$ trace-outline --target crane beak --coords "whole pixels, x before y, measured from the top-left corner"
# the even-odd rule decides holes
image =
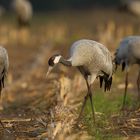
[[[54,68],[51,66],[50,65],[46,74],[46,80],[49,74],[52,70]]]

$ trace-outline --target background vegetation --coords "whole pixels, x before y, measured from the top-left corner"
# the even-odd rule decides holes
[[[41,11],[56,10],[64,9],[71,8],[69,9],[73,8],[71,9],[75,8],[73,9],[82,8],[87,8],[91,7],[90,8],[98,5],[103,6],[116,6],[121,2],[118,0],[60,0],[62,1],[56,0],[30,0],[33,5],[34,9],[38,11]],[[0,3],[2,5],[8,8],[9,8],[9,2],[10,4],[11,0],[1,0]]]
[[[73,42],[82,38],[86,38],[98,41],[105,45],[110,50],[113,55],[121,40],[125,37],[131,35],[140,35],[140,19],[132,14],[111,8],[101,7],[80,9],[79,10],[71,9],[67,10],[67,7],[73,6],[73,3],[80,3],[80,1],[69,1],[69,5],[67,2],[63,2],[65,8],[58,11],[53,11],[38,13],[35,12],[29,28],[18,29],[16,16],[8,11],[7,14],[0,17],[0,44],[4,46],[8,51],[9,54],[10,66],[5,88],[3,91],[0,115],[0,119],[3,125],[0,125],[0,139],[19,140],[44,140],[48,139],[65,140],[75,140],[79,139],[84,140],[89,139],[104,140],[114,140],[139,139],[140,135],[140,116],[139,101],[137,101],[137,96],[136,79],[138,70],[138,66],[133,66],[130,72],[128,90],[127,102],[125,111],[121,111],[122,100],[124,89],[124,72],[122,73],[120,68],[114,75],[112,88],[110,92],[104,93],[103,89],[99,89],[99,82],[97,78],[92,88],[94,94],[93,98],[96,112],[96,124],[93,123],[90,103],[88,102],[80,123],[78,127],[75,124],[84,96],[86,93],[86,85],[84,80],[78,71],[74,68],[69,69],[61,65],[60,65],[54,69],[47,79],[44,78],[48,67],[48,62],[49,57],[56,53],[61,53],[66,59],[69,55],[69,48]],[[58,9],[53,5],[55,5],[59,8],[58,2],[52,0],[48,7],[51,9]],[[41,10],[47,9],[43,2],[38,0],[33,2],[37,3],[34,6],[36,10],[38,2],[44,6]],[[0,1],[6,4],[9,1]],[[94,2],[89,1],[89,4],[93,3]],[[48,3],[45,0],[44,3]]]

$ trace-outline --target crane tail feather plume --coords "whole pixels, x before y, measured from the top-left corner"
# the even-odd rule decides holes
[[[104,90],[105,92],[110,90],[111,88],[112,82],[112,78],[111,76],[108,80],[108,77],[104,76],[101,76],[100,79],[100,87],[101,89],[104,82]]]
[[[103,77],[100,77],[100,88],[102,88],[103,81]]]
[[[125,62],[123,62],[122,65],[122,70],[123,72],[126,66]]]
[[[104,87],[104,91],[107,92],[105,91],[110,91],[112,83],[112,77],[108,78],[110,79],[104,79],[104,84],[105,82]]]

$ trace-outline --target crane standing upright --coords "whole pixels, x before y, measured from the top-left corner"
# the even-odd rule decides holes
[[[114,59],[116,66],[116,70],[118,65],[122,65],[122,71],[126,70],[125,84],[125,88],[123,100],[123,104],[122,108],[124,108],[126,100],[127,89],[128,85],[128,79],[129,67],[134,64],[138,64],[140,67],[140,36],[131,36],[124,38],[120,43],[120,45],[118,49],[117,48],[115,55],[115,59]],[[140,70],[139,68],[139,72],[137,80],[138,93],[138,97],[140,100]]]
[[[12,5],[15,12],[16,13],[19,27],[26,26],[28,26],[30,23],[30,21],[32,17],[33,13],[33,9],[31,3],[30,4],[29,0],[13,0],[13,4]]]
[[[111,55],[107,48],[103,45],[95,41],[86,39],[76,41],[71,47],[70,52],[70,58],[66,60],[60,55],[54,55],[48,60],[49,68],[47,73],[46,76],[48,76],[48,75],[53,68],[55,66],[59,63],[69,67],[73,66],[78,68],[79,72],[80,71],[84,78],[85,79],[88,91],[86,96],[85,97],[80,114],[79,115],[78,120],[79,120],[83,112],[88,96],[90,99],[93,116],[94,122],[95,120],[95,116],[92,98],[92,91],[91,86],[95,79],[98,77],[100,78],[100,87],[102,87],[103,82],[104,84],[104,90],[110,90],[112,82],[113,67]]]
[[[133,14],[137,16],[140,16],[140,0],[123,0],[119,1],[121,2],[121,7],[120,8],[122,9],[127,10]]]

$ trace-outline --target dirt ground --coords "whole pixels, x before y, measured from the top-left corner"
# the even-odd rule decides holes
[[[47,79],[44,78],[48,67],[47,61],[52,54],[60,53],[67,57],[69,47],[72,42],[80,38],[90,38],[99,41],[108,46],[112,53],[112,55],[121,38],[128,35],[139,34],[140,30],[139,25],[140,21],[137,17],[116,11],[111,11],[107,10],[103,11],[97,10],[92,10],[94,11],[68,12],[63,15],[63,12],[56,13],[40,14],[34,17],[30,28],[18,29],[15,23],[15,18],[8,19],[6,16],[4,21],[0,17],[0,43],[5,46],[9,54],[10,67],[5,87],[2,92],[2,99],[0,115],[0,140],[45,140],[54,139],[59,140],[96,139],[86,131],[84,124],[80,123],[79,127],[75,127],[75,122],[78,115],[78,107],[81,106],[81,102],[84,96],[83,92],[86,88],[84,81],[78,72],[73,68],[70,72],[67,68],[60,66],[53,71]],[[133,139],[140,139],[140,110],[138,109],[126,111],[124,115],[120,116],[115,114],[112,118],[114,128],[112,131],[118,134],[124,139],[130,140]],[[116,88],[113,84],[112,92],[116,90],[120,91],[124,89]],[[136,74],[134,76],[131,74],[130,78],[133,84]],[[120,84],[122,83],[116,77],[115,83]],[[136,89],[130,86],[130,90],[134,91]],[[98,88],[97,83],[94,85]],[[98,13],[99,18],[96,17]],[[103,15],[109,16],[107,18]]]

